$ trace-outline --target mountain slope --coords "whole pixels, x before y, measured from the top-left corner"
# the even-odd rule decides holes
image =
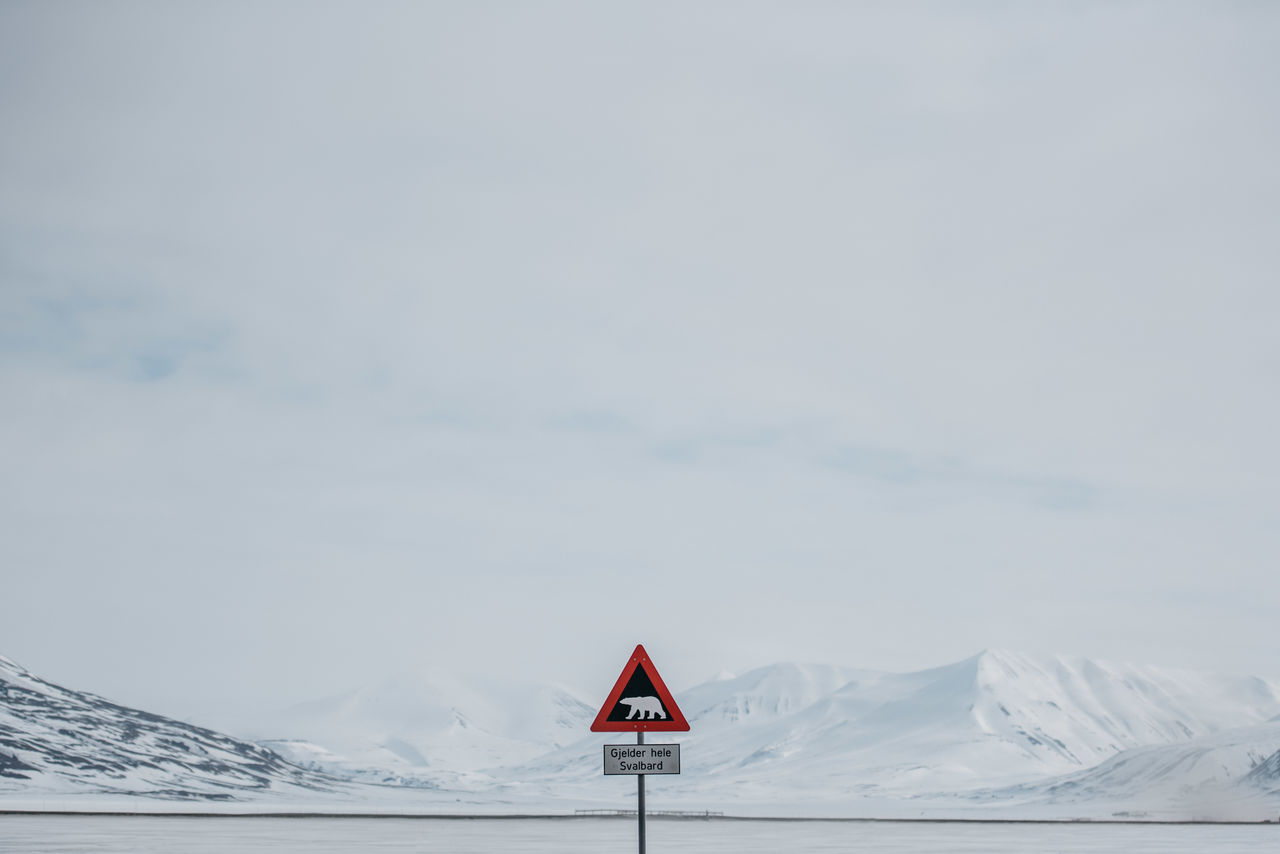
[[[1045,780],[978,794],[980,799],[1048,805],[1102,803],[1142,810],[1152,808],[1163,810],[1180,809],[1190,818],[1210,818],[1221,805],[1280,793],[1280,722],[1270,722],[1219,732],[1180,743],[1138,747],[1120,753],[1090,769]]]
[[[0,791],[97,792],[174,799],[230,800],[267,791],[307,794],[333,789],[336,782],[293,765],[269,749],[208,730],[113,703],[94,695],[71,690],[41,680],[5,657],[0,657]]]

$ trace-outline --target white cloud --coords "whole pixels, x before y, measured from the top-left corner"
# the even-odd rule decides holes
[[[501,668],[507,655],[532,672],[615,670],[615,650],[660,634],[670,682],[786,656],[885,666],[925,666],[987,646],[1033,647],[1246,669],[1268,668],[1277,651],[1249,604],[1270,593],[1278,434],[1275,253],[1277,127],[1269,8],[1133,4],[1010,9],[989,5],[602,8],[240,5],[198,6],[9,4],[0,14],[0,276],[0,383],[12,416],[0,423],[5,585],[33,606],[0,629],[4,652],[135,700],[198,707],[236,686],[266,694],[321,693],[334,667],[450,654],[468,667]],[[663,604],[656,615],[634,603],[649,588]]]

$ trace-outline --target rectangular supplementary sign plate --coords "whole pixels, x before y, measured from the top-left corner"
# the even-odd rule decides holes
[[[680,744],[605,744],[604,749],[604,775],[617,775],[680,774]]]

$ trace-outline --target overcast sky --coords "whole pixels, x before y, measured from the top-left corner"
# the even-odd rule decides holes
[[[332,693],[395,671],[434,663],[499,676],[555,680],[605,696],[634,644],[643,641],[672,688],[783,659],[906,670],[948,663],[990,646],[1280,676],[1280,450],[1280,3],[1231,3],[147,3],[3,1],[0,24],[0,652],[57,681],[170,714],[197,716],[236,704],[273,706]]]

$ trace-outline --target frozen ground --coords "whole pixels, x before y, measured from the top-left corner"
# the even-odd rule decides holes
[[[636,850],[635,818],[480,819],[222,818],[0,815],[0,851],[27,854],[258,854],[332,854],[355,852],[479,854],[507,850],[525,852],[624,852]],[[685,820],[649,819],[649,851],[660,854],[780,852],[870,852],[874,854],[949,852],[1088,854],[1151,854],[1171,852],[1214,852],[1218,854],[1253,854],[1280,849],[1280,825],[1162,825],[979,823]]]

